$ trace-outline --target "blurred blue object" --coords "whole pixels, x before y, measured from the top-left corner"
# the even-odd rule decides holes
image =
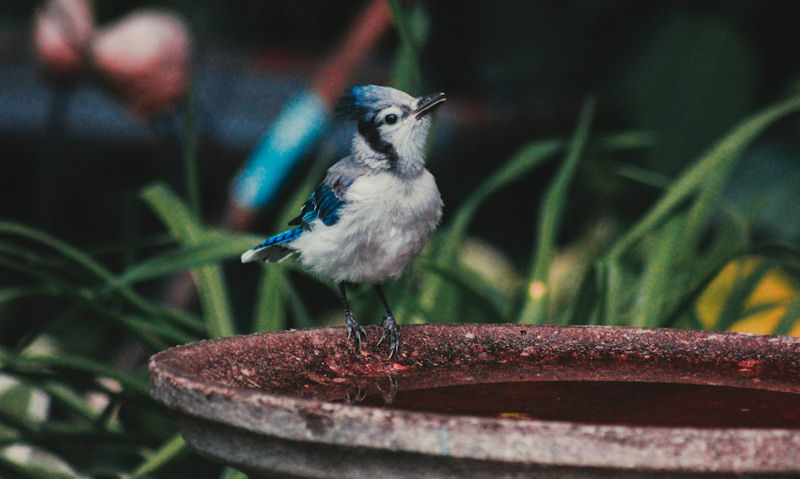
[[[306,91],[291,99],[279,114],[269,130],[262,138],[247,162],[239,172],[232,185],[232,198],[241,206],[250,210],[256,210],[268,204],[277,193],[293,167],[320,135],[328,121],[329,114],[328,107],[315,92]]]

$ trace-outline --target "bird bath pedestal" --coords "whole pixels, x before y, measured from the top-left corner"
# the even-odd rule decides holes
[[[800,338],[658,329],[500,325],[429,325],[400,327],[400,355],[388,361],[385,346],[374,349],[380,328],[367,328],[368,340],[358,353],[340,327],[261,334],[206,341],[175,348],[155,355],[150,361],[153,395],[172,411],[186,441],[206,455],[244,471],[252,478],[298,477],[381,478],[524,478],[796,477],[800,472]]]

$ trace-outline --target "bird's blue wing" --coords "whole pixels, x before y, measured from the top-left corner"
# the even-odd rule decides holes
[[[300,225],[307,228],[314,220],[318,218],[327,226],[331,226],[337,222],[339,218],[339,212],[344,202],[338,194],[325,183],[322,183],[309,197],[303,206],[300,215],[289,223],[291,225]]]

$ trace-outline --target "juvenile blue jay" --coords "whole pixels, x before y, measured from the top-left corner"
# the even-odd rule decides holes
[[[351,88],[336,108],[339,118],[357,121],[357,132],[353,137],[350,155],[330,167],[325,178],[304,204],[299,216],[289,223],[296,227],[267,239],[241,256],[242,263],[255,261],[278,262],[297,252],[301,263],[321,277],[331,279],[338,285],[343,305],[348,338],[353,337],[359,349],[366,334],[353,315],[347,302],[345,282],[373,284],[386,313],[382,323],[383,331],[378,346],[387,338],[390,344],[390,359],[397,353],[399,340],[396,322],[387,302],[382,287],[385,280],[399,276],[403,270],[422,249],[427,238],[439,223],[442,212],[442,201],[433,176],[424,166],[424,148],[430,124],[429,114],[445,102],[445,93],[439,93],[417,98],[393,88],[370,85]]]

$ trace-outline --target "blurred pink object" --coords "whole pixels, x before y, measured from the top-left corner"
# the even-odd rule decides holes
[[[186,91],[189,81],[192,44],[188,29],[181,18],[173,14],[151,10],[145,10],[130,14],[116,23],[98,30],[91,46],[92,60],[95,68],[123,98],[126,103],[132,110],[147,116],[162,112],[177,106]]]
[[[39,61],[47,72],[57,77],[68,77],[79,73],[84,64],[84,57],[95,27],[93,14],[90,3],[86,0],[50,0],[42,8],[38,9],[34,17],[33,34],[36,54]]]

